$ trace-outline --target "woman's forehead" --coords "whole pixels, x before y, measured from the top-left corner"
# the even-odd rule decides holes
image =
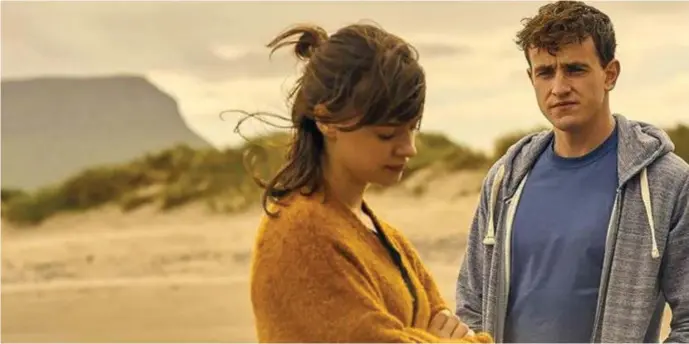
[[[336,123],[335,126],[344,128],[362,125],[364,126],[383,127],[400,127],[410,125],[416,125],[421,120],[422,116],[421,113],[411,118],[400,116],[389,116],[386,118],[381,118],[373,114],[366,115],[359,113]]]
[[[398,127],[416,123],[420,121],[422,117],[421,115],[418,115],[414,117],[409,119],[395,118],[390,119],[390,120],[380,124],[377,125],[381,126]]]

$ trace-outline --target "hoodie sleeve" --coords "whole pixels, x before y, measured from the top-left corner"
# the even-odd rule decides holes
[[[488,211],[490,195],[490,191],[492,186],[491,182],[496,174],[496,168],[492,168],[484,180],[477,209],[475,212],[468,237],[467,245],[465,255],[462,263],[460,269],[456,287],[456,315],[474,331],[482,331],[482,320],[483,316],[482,301],[483,295],[482,295],[484,279],[483,277],[484,255],[484,246],[483,242],[488,226]]]
[[[689,175],[681,191],[675,207],[673,223],[668,239],[665,254],[665,261],[662,273],[661,286],[666,299],[670,306],[672,312],[671,329],[669,336],[664,342],[669,343],[689,343]]]

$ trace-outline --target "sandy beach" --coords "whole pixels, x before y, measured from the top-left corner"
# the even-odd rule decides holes
[[[256,340],[249,298],[248,271],[255,231],[260,215],[259,208],[233,216],[209,214],[202,206],[192,206],[167,214],[160,214],[147,209],[124,215],[119,210],[106,208],[85,214],[60,216],[38,227],[19,229],[3,223],[2,258],[2,342],[252,342]],[[409,191],[414,181],[384,193],[370,195],[369,201],[379,214],[408,235],[431,270],[448,302],[454,304],[454,284],[465,246],[466,234],[478,196],[482,173],[464,173],[436,178],[431,182],[416,180],[427,184],[432,196],[411,196]]]

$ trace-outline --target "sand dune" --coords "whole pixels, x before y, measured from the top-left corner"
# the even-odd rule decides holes
[[[167,215],[144,210],[124,216],[114,209],[104,209],[81,215],[61,216],[37,228],[19,230],[3,223],[2,261],[2,339],[7,342],[250,342],[255,340],[248,286],[248,273],[251,250],[260,213],[258,209],[232,216],[213,215],[198,207],[190,207]],[[400,187],[382,194],[371,194],[369,201],[377,212],[408,235],[433,273],[448,302],[452,305],[457,270],[463,255],[467,229],[473,214],[482,173],[465,173],[456,175],[434,176],[433,183],[421,175]],[[431,193],[421,197],[409,196],[414,183],[425,183]]]

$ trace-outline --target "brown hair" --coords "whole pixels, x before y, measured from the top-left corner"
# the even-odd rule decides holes
[[[399,124],[405,123],[422,115],[426,94],[425,74],[419,63],[417,50],[402,39],[372,24],[355,24],[344,27],[329,37],[326,31],[320,27],[311,25],[299,25],[282,32],[267,45],[272,53],[283,47],[292,45],[297,58],[305,62],[303,73],[289,93],[288,100],[291,104],[291,118],[287,119],[292,130],[292,138],[288,151],[286,162],[273,178],[266,183],[255,177],[256,182],[263,188],[262,205],[267,214],[271,215],[267,208],[268,201],[278,201],[286,195],[297,190],[305,194],[312,194],[322,186],[323,176],[321,161],[324,151],[324,138],[316,125],[317,121],[328,124],[340,124],[358,117],[356,123],[338,130],[355,130],[366,125]],[[255,117],[265,114],[257,113],[246,117]]]
[[[614,29],[609,17],[599,10],[580,1],[558,1],[540,7],[537,16],[522,19],[523,27],[517,34],[516,44],[523,50],[527,60],[530,64],[528,49],[533,48],[546,49],[550,54],[554,55],[562,45],[573,43],[582,43],[587,37],[592,37],[601,65],[606,66],[615,58],[616,41]]]

